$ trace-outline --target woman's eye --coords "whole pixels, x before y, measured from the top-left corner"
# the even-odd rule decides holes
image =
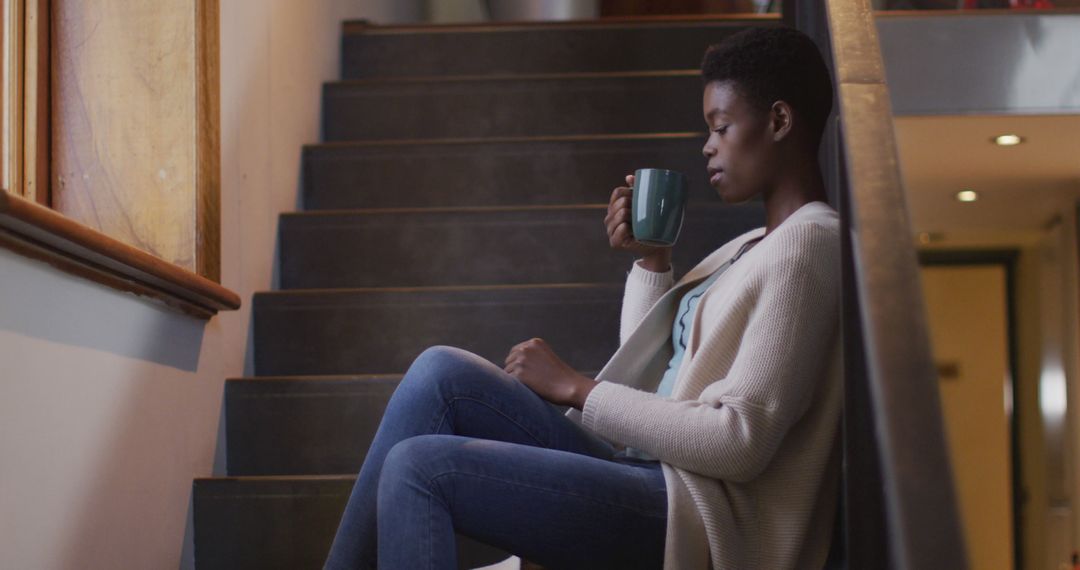
[[[723,135],[725,134],[728,128],[728,126],[725,126],[714,129],[714,132],[719,133],[717,134]]]

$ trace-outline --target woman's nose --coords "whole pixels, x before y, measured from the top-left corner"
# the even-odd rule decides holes
[[[703,146],[702,152],[705,158],[709,158],[716,153],[715,149],[713,149],[707,144]]]

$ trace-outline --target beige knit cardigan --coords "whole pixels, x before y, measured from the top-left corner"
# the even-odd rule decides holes
[[[668,508],[664,570],[821,568],[831,541],[839,465],[838,427],[842,401],[842,386],[839,332],[840,239],[838,214],[824,202],[811,202],[799,208],[720,276],[702,296],[695,311],[689,340],[670,398],[654,393],[672,353],[670,338],[680,296],[731,258],[746,241],[765,234],[765,228],[754,229],[721,246],[673,285],[672,273],[651,273],[635,263],[627,278],[621,315],[620,347],[601,371],[582,411],[572,408],[565,415],[618,447],[631,446],[660,459],[666,483]]]

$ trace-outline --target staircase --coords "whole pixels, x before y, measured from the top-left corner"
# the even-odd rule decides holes
[[[633,258],[609,249],[602,221],[611,190],[638,167],[669,167],[689,174],[692,196],[674,260],[676,273],[684,272],[722,243],[764,222],[761,204],[723,205],[706,182],[701,147],[705,138],[698,67],[705,47],[746,26],[775,26],[779,20],[688,17],[499,25],[383,27],[355,21],[344,24],[341,80],[323,86],[323,142],[303,148],[303,211],[280,216],[280,289],[256,294],[253,300],[255,377],[227,380],[225,398],[228,476],[194,481],[195,558],[198,569],[320,569],[351,487],[389,398],[412,359],[433,343],[463,347],[499,363],[513,344],[534,336],[545,337],[568,363],[583,371],[598,371],[617,347],[622,285]],[[459,563],[463,569],[498,562],[509,554],[459,536]]]

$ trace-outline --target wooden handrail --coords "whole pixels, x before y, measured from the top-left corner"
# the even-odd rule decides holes
[[[828,0],[823,3],[786,1],[785,18],[816,39],[832,65],[837,95],[838,130],[834,122],[825,143],[826,177],[834,187],[842,218],[844,278],[845,420],[844,519],[847,567],[912,569],[933,568],[964,569],[968,565],[949,456],[915,248],[910,238],[911,225],[899,168],[891,105],[875,20],[869,0]]]
[[[194,316],[207,319],[220,310],[234,310],[240,308],[241,300],[237,294],[219,284],[110,237],[64,216],[50,209],[0,190],[0,245],[51,264],[63,270],[160,302]]]

